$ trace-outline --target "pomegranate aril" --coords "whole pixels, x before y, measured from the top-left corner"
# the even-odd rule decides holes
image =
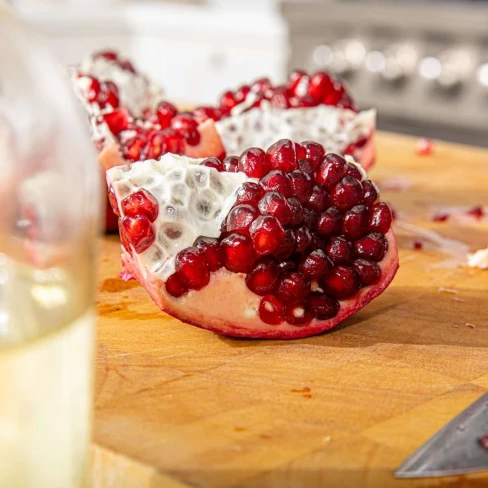
[[[145,159],[157,159],[166,151],[165,138],[164,134],[161,132],[157,132],[148,136],[146,133],[146,137],[148,137],[148,141],[145,150]]]
[[[225,112],[230,112],[231,109],[238,103],[236,99],[235,94],[231,91],[227,91],[221,96],[220,100],[220,104],[223,110],[227,111]]]
[[[242,171],[248,176],[252,178],[260,178],[264,176],[269,172],[268,168],[268,164],[266,154],[263,150],[259,148],[253,147],[243,152],[239,159],[238,167],[238,171]]]
[[[285,87],[276,87],[273,92],[270,98],[270,102],[274,107],[283,109],[287,109],[291,107],[290,98],[288,91]]]
[[[362,182],[363,187],[363,191],[364,203],[369,206],[370,206],[377,202],[380,194],[378,188],[375,183],[370,180],[366,180]]]
[[[114,51],[104,50],[106,51],[100,51],[93,54],[93,59],[103,58],[110,61],[116,61],[118,60],[118,56],[116,52]]]
[[[296,243],[296,254],[300,254],[306,251],[310,247],[312,240],[312,235],[310,231],[307,226],[302,226],[294,231]]]
[[[138,135],[126,142],[122,149],[123,157],[128,160],[135,162],[140,160],[143,148],[146,146],[147,142],[146,137]]]
[[[319,234],[325,236],[333,234],[340,232],[342,223],[342,215],[336,207],[330,207],[324,212],[320,215],[317,226],[317,230]]]
[[[356,165],[348,162],[346,164],[346,174],[347,176],[351,176],[361,181],[362,177],[361,173]]]
[[[290,260],[286,260],[288,261],[282,261],[279,265],[280,274],[282,275],[287,272],[292,271],[296,271],[298,268],[296,261]]]
[[[297,168],[297,164],[295,152],[295,147],[293,142],[287,139],[283,139],[278,141],[268,148],[267,153],[267,157],[270,169],[278,169],[287,173]]]
[[[132,250],[129,238],[122,223],[121,219],[118,220],[119,234],[120,238],[123,246],[128,253],[132,255]]]
[[[358,259],[353,262],[353,268],[355,269],[359,276],[363,285],[367,286],[378,282],[381,276],[381,268],[377,263],[363,259]]]
[[[320,281],[324,288],[325,292],[340,300],[349,298],[356,294],[361,286],[361,282],[358,273],[353,268],[341,265],[339,265],[334,267],[328,275]]]
[[[158,216],[159,210],[158,201],[151,193],[143,189],[131,194],[121,201],[121,205],[122,211],[125,216],[130,216],[134,217],[138,215],[143,215],[147,217],[150,222],[154,222]]]
[[[198,290],[204,287],[209,283],[210,277],[210,272],[204,255],[197,247],[188,247],[177,254],[175,262],[175,268],[184,284],[191,289]]]
[[[266,191],[273,191],[277,192],[281,194],[287,198],[292,196],[292,189],[290,181],[287,176],[283,171],[279,170],[272,170],[265,176],[260,180],[259,185]]]
[[[370,208],[369,225],[369,229],[374,232],[378,232],[382,234],[386,234],[391,227],[392,219],[392,214],[390,209],[388,205],[384,202],[379,202]]]
[[[87,89],[86,93],[87,101],[90,103],[96,102],[99,98],[101,89],[100,82],[96,79],[92,77],[88,77],[90,78],[90,83]]]
[[[175,273],[170,276],[167,280],[165,284],[167,293],[176,298],[180,297],[188,292],[188,288],[182,279],[180,273]]]
[[[333,84],[331,78],[329,74],[325,72],[317,72],[311,76],[308,92],[310,96],[317,100],[322,100],[327,93],[332,89]]]
[[[305,207],[304,212],[305,216],[304,217],[304,221],[305,225],[309,227],[310,229],[315,230],[317,229],[319,218],[319,214],[313,210],[306,208]]]
[[[303,208],[299,201],[295,198],[289,198],[287,201],[289,205],[291,212],[291,216],[290,225],[293,227],[300,225],[304,222],[305,218],[305,213]]]
[[[238,171],[238,167],[239,159],[237,156],[229,156],[224,159],[223,163],[224,171],[229,172],[236,172]]]
[[[303,300],[310,292],[310,282],[301,272],[292,271],[284,274],[280,279],[278,287],[275,293],[276,297],[283,303],[289,303]]]
[[[225,232],[230,233],[236,232],[245,235],[249,235],[249,230],[252,223],[259,215],[258,209],[248,204],[241,204],[232,208],[225,221]]]
[[[183,135],[179,134],[174,129],[169,128],[162,131],[161,134],[163,136],[164,146],[166,149],[166,151],[175,154],[183,154],[185,146],[185,141]]]
[[[218,159],[214,157],[210,157],[203,160],[200,164],[207,167],[213,168],[220,172],[224,171],[223,170],[223,167],[222,162]]]
[[[113,213],[119,217],[120,217],[120,213],[119,211],[118,204],[113,187],[109,187],[108,192],[108,199],[112,209]]]
[[[285,231],[285,236],[273,253],[273,256],[277,258],[278,260],[282,260],[286,259],[292,255],[296,248],[296,241],[294,233],[290,228]]]
[[[134,216],[125,216],[122,220],[122,225],[126,233],[127,238],[134,248],[136,253],[140,254],[149,248],[153,244],[155,237],[150,220],[144,215],[138,215]]]
[[[319,213],[325,212],[323,211],[330,206],[330,198],[329,194],[322,185],[315,185],[312,190],[312,193],[308,201],[305,205],[306,207]]]
[[[311,163],[305,159],[297,159],[298,169],[308,175],[313,179],[314,179],[315,173],[315,169]]]
[[[136,71],[134,67],[130,61],[126,60],[119,62],[120,67],[125,70],[129,71],[133,73],[136,73]]]
[[[99,104],[103,109],[107,104],[116,109],[119,105],[119,94],[118,87],[112,81],[106,81],[101,83],[100,87],[101,89],[98,99]]]
[[[287,86],[290,93],[298,97],[304,97],[308,92],[310,82],[310,78],[306,72],[300,70],[296,70],[291,73]]]
[[[295,170],[287,174],[291,184],[293,197],[294,196],[301,204],[305,204],[309,199],[312,193],[313,185],[312,179],[305,173],[299,170]]]
[[[221,250],[222,248],[224,266],[230,271],[237,273],[241,272],[246,274],[250,271],[255,260],[255,254],[251,239],[247,236],[235,233],[233,233],[221,241]]]
[[[277,263],[273,259],[266,257],[257,261],[250,272],[246,277],[246,285],[252,292],[260,296],[264,296],[274,292],[278,286],[279,274],[279,268]]]
[[[388,243],[385,237],[381,234],[377,232],[373,232],[354,242],[354,247],[356,255],[361,258],[378,262],[382,260],[386,253],[388,248]]]
[[[330,296],[320,292],[313,292],[309,294],[306,300],[307,305],[310,309],[316,319],[320,320],[324,320],[329,319],[337,315],[338,311],[339,313],[340,306],[337,300]]]
[[[305,141],[300,144],[305,150],[305,158],[308,162],[312,164],[315,169],[321,164],[324,159],[325,155],[325,151],[322,145],[316,142],[312,141]]]
[[[241,185],[237,191],[236,196],[236,200],[235,205],[244,204],[250,204],[255,206],[263,195],[263,191],[260,186],[253,182],[246,182]]]
[[[221,115],[220,111],[216,108],[212,107],[197,107],[193,112],[196,118],[197,118],[202,122],[208,119],[212,119],[216,121],[220,120],[221,116]]]
[[[253,244],[255,250],[258,255],[264,255],[272,253],[276,250],[284,238],[285,236],[285,232],[282,226],[276,217],[269,215],[257,217],[250,227],[249,231]]]
[[[174,117],[171,121],[171,127],[178,133],[184,136],[188,143],[190,145],[194,146],[199,144],[200,140],[200,135],[198,131],[198,124],[195,119],[191,116],[186,114],[181,114]]]
[[[263,78],[256,80],[251,86],[251,91],[253,92],[260,93],[264,93],[272,88],[272,86],[271,81],[267,78]]]
[[[319,183],[323,184],[326,188],[330,190],[345,177],[347,168],[345,159],[338,155],[330,153],[325,156],[325,157],[319,167],[316,180]]]
[[[271,295],[267,295],[261,299],[259,310],[259,316],[262,321],[267,324],[272,325],[278,325],[284,322],[285,318],[284,311],[284,307],[277,298]]]
[[[219,242],[217,239],[205,237],[199,237],[195,242],[194,246],[202,252],[207,262],[208,268],[210,272],[214,272],[218,270],[223,266],[222,253]]]
[[[434,145],[433,141],[427,138],[421,138],[417,140],[416,146],[416,150],[417,154],[425,156],[426,155],[430,155],[432,154],[434,149]]]
[[[239,87],[237,91],[236,90],[235,98],[238,103],[242,103],[246,98],[250,91],[250,87],[248,85],[244,85],[240,87]]]
[[[337,104],[341,98],[345,91],[344,87],[338,80],[334,80],[332,86],[332,90],[327,94],[325,96],[323,100],[324,104],[329,105],[337,105]]]
[[[301,70],[295,70],[290,73],[287,84],[287,88],[293,93],[303,77],[308,75],[305,71]]]
[[[316,100],[312,97],[308,95],[306,95],[302,97],[299,97],[296,106],[300,108],[308,108],[313,107],[318,105],[318,101]]]
[[[312,311],[308,308],[303,305],[295,303],[285,305],[285,318],[286,322],[292,325],[297,326],[305,326],[309,324],[313,320],[314,316]]]
[[[365,235],[368,231],[370,216],[367,207],[363,205],[356,205],[346,212],[343,218],[342,231],[347,238],[356,239]]]
[[[315,249],[315,250],[306,255],[301,259],[298,269],[300,272],[310,280],[317,280],[327,274],[332,267],[332,264],[329,260],[325,252],[321,249]]]
[[[264,215],[271,215],[276,217],[283,226],[288,225],[291,220],[291,210],[289,205],[285,198],[280,193],[274,192],[267,192],[258,203],[258,207],[260,212]]]
[[[340,210],[344,211],[363,202],[363,189],[360,181],[354,177],[346,176],[337,184],[331,192],[331,203]]]
[[[156,110],[157,117],[162,129],[166,129],[166,128],[170,127],[172,119],[178,114],[178,110],[175,106],[168,102],[162,101],[158,106]]]
[[[297,143],[295,143],[295,150],[296,158],[305,160],[306,156],[306,149],[301,144]]]
[[[346,264],[350,262],[352,258],[353,252],[352,245],[347,239],[342,236],[332,236],[329,240],[326,246],[326,251],[329,258],[334,264]]]

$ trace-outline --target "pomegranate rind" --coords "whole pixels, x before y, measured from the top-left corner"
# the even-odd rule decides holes
[[[167,294],[164,283],[140,268],[137,261],[123,249],[122,265],[146,290],[161,310],[178,319],[189,324],[227,336],[242,338],[277,339],[296,339],[320,334],[333,328],[364,307],[385,290],[393,279],[399,267],[398,250],[393,230],[391,228],[386,235],[389,246],[386,255],[379,264],[382,271],[381,280],[376,284],[362,288],[355,297],[340,301],[341,308],[337,316],[327,320],[314,320],[306,326],[295,326],[285,323],[278,325],[269,325],[262,322],[256,312],[259,306],[260,298],[248,289],[245,282],[245,275],[241,273],[232,273],[224,269],[212,274],[210,283],[200,291],[191,291],[184,297],[177,299]]]

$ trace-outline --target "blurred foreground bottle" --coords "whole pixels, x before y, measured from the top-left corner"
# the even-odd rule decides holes
[[[87,486],[92,402],[95,263],[95,251],[99,222],[101,188],[96,160],[86,129],[78,117],[77,108],[62,70],[44,49],[41,42],[14,16],[4,0],[0,0],[0,351],[0,488],[66,488]]]

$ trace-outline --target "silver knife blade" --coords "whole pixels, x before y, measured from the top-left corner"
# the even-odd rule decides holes
[[[409,457],[397,470],[393,475],[397,478],[410,478],[433,477],[456,475],[479,471],[488,470],[488,453],[487,446],[483,447],[481,439],[488,434],[488,393],[486,393],[456,417]]]

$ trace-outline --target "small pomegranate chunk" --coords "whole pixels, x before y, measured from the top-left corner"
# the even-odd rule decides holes
[[[264,296],[274,292],[278,286],[279,274],[280,270],[277,263],[272,259],[268,257],[264,257],[256,262],[250,272],[246,277],[246,285],[251,291],[260,296]]]
[[[258,255],[264,255],[269,254],[276,250],[285,236],[285,231],[276,217],[269,215],[258,217],[252,224],[249,231],[253,244],[255,250]]]
[[[122,225],[126,233],[127,238],[134,248],[136,253],[140,254],[149,248],[153,244],[155,237],[150,220],[144,215],[138,215],[134,216],[125,216],[122,220]]]
[[[258,203],[263,194],[263,190],[255,183],[251,182],[246,182],[237,190],[236,201],[236,205],[243,204],[249,204],[255,206],[257,206]]]
[[[239,158],[235,156],[229,156],[224,159],[223,163],[224,171],[229,172],[237,172],[238,168]]]
[[[224,171],[223,170],[223,166],[222,163],[219,159],[214,157],[210,157],[203,160],[200,164],[204,166],[213,168],[220,172]]]
[[[291,220],[291,211],[287,201],[282,195],[276,192],[267,192],[259,202],[258,207],[260,211],[263,215],[271,215],[276,217],[283,226],[289,224]]]
[[[378,188],[375,183],[370,180],[366,180],[362,182],[364,192],[363,197],[364,195],[364,202],[367,206],[372,205],[377,202],[377,201],[379,197],[379,192]]]
[[[432,154],[434,149],[434,145],[433,141],[427,138],[421,138],[417,140],[416,146],[416,150],[417,154],[424,156],[430,155]]]
[[[310,283],[302,273],[293,271],[284,274],[281,278],[276,292],[276,296],[282,303],[297,302],[302,300],[307,296],[310,291]]]
[[[195,242],[195,246],[204,256],[207,262],[208,268],[210,272],[214,272],[220,269],[223,265],[222,254],[219,241],[217,239],[204,237],[199,237]]]
[[[370,230],[374,232],[378,232],[382,234],[386,234],[391,226],[392,220],[392,216],[391,211],[388,205],[384,202],[379,202],[370,208],[369,225]],[[350,237],[357,238],[352,236]]]
[[[124,215],[134,217],[138,215],[145,215],[150,222],[154,222],[158,216],[159,210],[158,202],[154,196],[148,191],[143,189],[133,193],[121,201],[121,205],[122,211]]]
[[[332,264],[327,257],[326,253],[321,249],[316,249],[303,257],[300,262],[299,267],[299,271],[310,280],[317,280],[321,278],[332,268]]]
[[[163,136],[163,140],[167,151],[174,154],[183,154],[185,145],[185,141],[183,136],[174,130],[169,128],[162,131],[161,133]]]
[[[421,250],[423,247],[423,243],[421,241],[417,241],[417,240],[413,242],[413,248],[416,250]]]
[[[178,298],[182,296],[188,292],[188,288],[185,284],[179,273],[175,273],[169,277],[166,282],[166,290],[172,297]]]
[[[360,181],[354,177],[346,176],[335,186],[331,193],[331,203],[340,210],[344,211],[356,205],[360,204],[363,200],[363,189]]]
[[[326,292],[339,300],[346,299],[356,294],[359,289],[361,284],[359,276],[354,269],[343,265],[339,265],[334,267],[328,275],[322,280],[322,284]]]
[[[338,301],[334,298],[323,293],[319,292],[311,292],[307,298],[307,304],[314,316],[318,320],[325,320],[336,316],[339,311],[340,307]]]
[[[268,148],[267,153],[267,157],[270,169],[276,169],[281,170],[287,173],[297,168],[297,163],[295,153],[295,148],[294,143],[287,139],[283,139],[278,141]]]
[[[236,206],[231,210],[226,219],[225,226],[225,231],[229,233],[237,232],[237,233],[245,235],[249,235],[249,230],[252,224],[259,214],[258,210],[254,207],[250,205],[246,204]]]
[[[354,242],[354,246],[356,255],[361,258],[378,262],[382,260],[386,253],[388,248],[387,242],[385,238],[381,233],[373,232],[362,238]]]
[[[273,253],[273,256],[280,260],[286,259],[290,257],[296,249],[296,240],[295,235],[291,228],[285,231],[285,236],[279,245]]]
[[[188,247],[177,254],[175,264],[175,268],[184,284],[191,289],[198,290],[206,286],[210,280],[210,272],[204,255],[197,247]]]
[[[230,271],[237,273],[248,273],[252,268],[255,258],[255,254],[251,239],[247,236],[235,233],[233,233],[221,241],[221,247],[223,254],[223,261],[226,268]]]
[[[327,244],[326,249],[327,254],[331,261],[335,264],[345,264],[349,263],[352,258],[352,248],[351,244],[348,240],[341,236],[335,236],[330,238]]]
[[[342,214],[334,207],[330,207],[323,213],[319,217],[317,228],[319,234],[325,236],[340,232],[342,221]]]
[[[313,320],[314,316],[313,312],[308,308],[302,305],[295,303],[285,305],[285,320],[290,324],[296,326],[304,326],[309,324]]]
[[[258,148],[249,148],[240,156],[238,166],[238,171],[242,171],[248,176],[252,178],[260,178],[264,176],[268,173],[268,164],[266,154],[262,149]]]
[[[367,208],[363,205],[356,205],[346,212],[343,218],[342,231],[347,238],[354,239],[361,237],[367,233],[370,221],[370,216]]]
[[[315,100],[320,101],[325,97],[325,95],[331,91],[333,87],[333,83],[330,77],[330,75],[324,72],[318,72],[311,76],[310,83],[308,92]]]
[[[295,227],[301,225],[304,221],[305,217],[305,213],[303,208],[299,201],[295,198],[289,198],[287,201],[291,211],[291,215],[290,226]]]
[[[165,129],[171,126],[171,122],[174,117],[179,113],[175,106],[168,102],[164,101],[158,105],[156,111],[157,117],[162,129]]]
[[[272,325],[278,325],[285,321],[284,306],[280,303],[278,299],[271,295],[267,295],[261,299],[259,310],[259,316],[263,322]]]
[[[347,168],[345,159],[335,154],[327,154],[325,157],[318,170],[317,179],[316,177],[317,182],[323,184],[327,189],[332,190],[333,187],[343,179],[346,174]]]
[[[147,142],[146,138],[142,136],[138,135],[127,141],[125,145],[122,150],[123,156],[127,160],[135,162],[140,160],[143,148],[146,146]]]
[[[171,127],[178,133],[184,136],[188,143],[190,145],[194,146],[199,144],[200,140],[200,135],[198,131],[198,124],[194,118],[190,115],[186,114],[181,114],[174,117],[171,121]]]
[[[381,276],[381,268],[377,263],[363,259],[358,259],[353,262],[353,267],[358,274],[360,278],[362,283],[367,286],[378,282]]]
[[[290,181],[287,176],[283,171],[279,170],[273,170],[261,179],[259,183],[262,188],[267,192],[272,191],[277,192],[288,198],[292,196],[292,187]]]
[[[290,181],[292,189],[292,194],[302,205],[308,202],[312,193],[313,187],[312,179],[305,173],[299,170],[295,170],[287,174]]]

